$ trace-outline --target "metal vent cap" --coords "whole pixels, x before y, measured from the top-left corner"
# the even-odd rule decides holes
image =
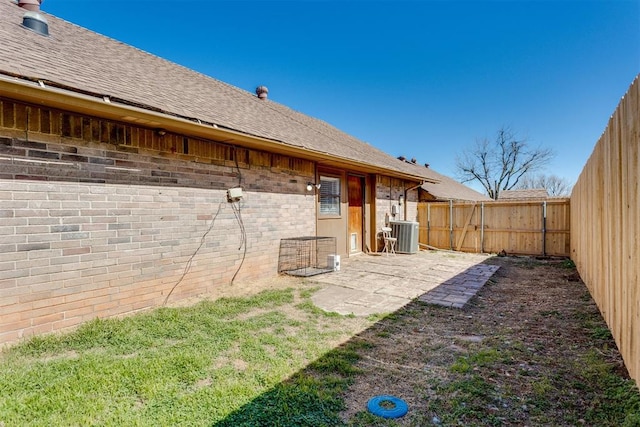
[[[266,86],[258,86],[256,89],[256,93],[259,98],[262,99],[267,99],[269,90],[268,89]]]
[[[41,13],[34,11],[27,11],[23,17],[23,21],[22,25],[27,28],[37,33],[45,36],[49,36],[48,27],[48,22],[46,18]]]

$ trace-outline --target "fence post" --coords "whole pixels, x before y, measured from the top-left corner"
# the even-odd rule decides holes
[[[453,241],[453,233],[454,235],[453,226],[453,201],[451,198],[449,201],[449,221],[450,241],[450,250],[454,250]]]
[[[484,254],[484,202],[481,202],[481,233],[480,252]]]
[[[548,202],[544,201],[542,206],[543,210],[542,227],[542,251],[543,251],[542,255],[546,257],[546,227],[547,207],[547,203]]]
[[[430,245],[430,219],[431,215],[430,214],[430,210],[431,204],[427,204],[427,245]]]

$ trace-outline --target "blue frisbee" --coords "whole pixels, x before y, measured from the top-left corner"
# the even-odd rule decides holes
[[[398,418],[404,416],[408,411],[408,405],[403,400],[391,395],[379,395],[370,399],[367,404],[367,409],[373,414],[381,417],[390,419],[393,418]]]

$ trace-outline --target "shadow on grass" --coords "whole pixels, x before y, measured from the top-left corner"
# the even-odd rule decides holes
[[[326,354],[269,391],[261,395],[248,404],[231,414],[223,420],[212,425],[217,427],[230,426],[228,427],[291,426],[338,426],[343,424],[338,415],[344,406],[342,396],[358,371],[355,364],[359,357],[357,351],[368,344],[355,338]]]

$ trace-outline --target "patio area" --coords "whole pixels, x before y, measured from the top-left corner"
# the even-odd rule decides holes
[[[314,304],[326,311],[359,316],[393,312],[417,298],[425,302],[455,308],[462,308],[500,267],[483,263],[491,256],[474,254],[431,251],[420,251],[416,254],[376,255],[360,255],[343,260],[340,271],[314,276],[308,280],[323,287],[312,297]]]

